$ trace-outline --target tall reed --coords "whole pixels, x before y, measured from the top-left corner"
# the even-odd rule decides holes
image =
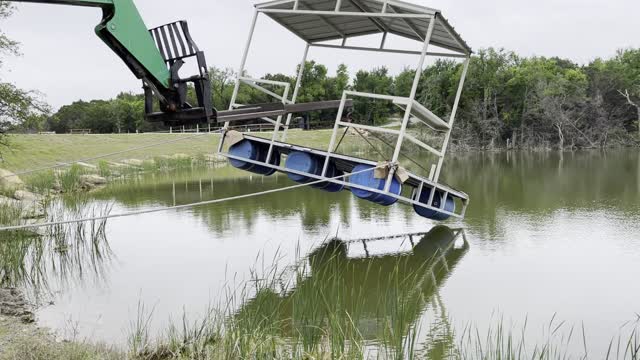
[[[229,285],[226,294],[217,306],[211,307],[199,321],[189,321],[186,314],[151,345],[147,331],[151,316],[139,316],[141,327],[133,331],[137,339],[147,339],[147,345],[132,347],[130,357],[142,359],[402,359],[507,360],[526,359],[557,360],[595,358],[605,358],[604,354],[597,356],[588,353],[583,329],[577,330],[553,318],[549,323],[541,344],[537,343],[528,331],[526,323],[522,328],[508,328],[500,318],[495,326],[483,331],[473,326],[466,327],[459,334],[453,327],[437,290],[452,269],[461,253],[439,253],[438,249],[426,258],[413,255],[402,255],[373,260],[347,258],[344,246],[336,241],[326,246],[292,268],[264,267],[259,271],[253,270],[251,280],[238,286]],[[638,360],[638,322],[627,325],[633,331],[621,335],[612,345],[606,360]],[[430,318],[430,328],[422,329],[418,325],[425,316]]]

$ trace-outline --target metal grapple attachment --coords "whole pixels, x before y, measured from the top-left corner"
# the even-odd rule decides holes
[[[230,122],[257,119],[270,116],[276,117],[294,113],[300,113],[339,108],[340,101],[325,101],[302,104],[292,104],[274,103],[247,105],[232,110],[218,111],[213,106],[210,80],[205,56],[195,43],[192,38],[186,21],[179,21],[154,28],[149,31],[170,72],[170,85],[168,89],[157,88],[145,81],[145,115],[147,120],[153,122],[162,122],[168,126],[191,125],[189,124]],[[195,58],[198,66],[198,74],[185,78],[179,76],[180,70],[188,58]],[[195,89],[197,104],[191,104],[187,101],[188,85],[192,84]],[[346,106],[351,109],[352,101],[348,100]],[[159,112],[155,105],[157,100],[159,104]]]
[[[212,122],[215,117],[215,110],[212,105],[211,89],[207,65],[204,53],[200,50],[192,38],[186,21],[178,21],[148,30],[149,31],[170,72],[170,88],[165,91],[154,89],[145,82],[145,112],[147,120],[156,122],[161,121],[167,124],[178,124]],[[185,59],[195,58],[198,68],[198,74],[185,78],[180,77],[179,72],[185,63]],[[192,84],[195,89],[197,104],[191,104],[187,101],[188,85]],[[155,99],[159,100],[159,112],[154,111]]]

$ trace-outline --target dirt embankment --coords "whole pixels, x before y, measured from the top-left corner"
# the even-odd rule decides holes
[[[21,292],[14,288],[0,289],[0,359],[11,358],[10,353],[15,354],[13,349],[17,344],[34,343],[53,343],[54,339],[46,330],[38,328],[34,323],[35,319],[33,308],[25,299]]]
[[[25,299],[19,290],[12,288],[0,289],[0,360],[21,360],[25,359],[38,360],[98,359],[109,360],[119,360],[127,358],[125,354],[114,348],[98,344],[93,344],[82,341],[63,341],[55,336],[49,329],[38,327],[35,322],[34,309]]]
[[[0,289],[0,315],[7,317],[11,317],[19,319],[21,322],[29,324],[35,322],[35,316],[30,305],[29,305],[20,291],[14,288],[8,288],[4,289]]]

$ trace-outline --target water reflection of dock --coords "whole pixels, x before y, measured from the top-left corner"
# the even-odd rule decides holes
[[[331,323],[337,317],[344,317],[353,324],[363,339],[375,341],[390,336],[407,336],[412,330],[432,301],[440,302],[438,291],[452,273],[469,249],[463,229],[454,230],[444,226],[437,226],[427,233],[344,241],[339,239],[329,241],[314,251],[303,261],[302,268],[295,275],[295,286],[289,290],[277,290],[277,285],[264,287],[234,315],[239,320],[260,318],[271,324],[280,324],[280,336],[295,337],[312,330],[324,334],[330,331]],[[367,248],[373,241],[403,240],[412,243],[409,251],[376,255],[370,255]],[[364,244],[365,252],[362,256],[349,256],[349,247],[356,244]]]

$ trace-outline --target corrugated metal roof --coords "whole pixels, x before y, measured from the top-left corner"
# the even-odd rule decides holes
[[[313,43],[385,32],[418,41],[423,42],[431,20],[430,18],[417,18],[416,15],[436,15],[434,31],[430,43],[436,46],[464,54],[470,54],[472,50],[438,10],[401,1],[393,0],[341,0],[340,11],[341,15],[329,13],[335,11],[338,0],[299,0],[297,12],[293,11],[295,0],[277,0],[255,5],[256,8],[307,42]],[[385,2],[387,5],[386,13],[395,14],[410,14],[408,18],[392,17],[374,17],[347,15],[343,13],[381,13]],[[286,10],[282,13],[268,12],[271,10]]]

